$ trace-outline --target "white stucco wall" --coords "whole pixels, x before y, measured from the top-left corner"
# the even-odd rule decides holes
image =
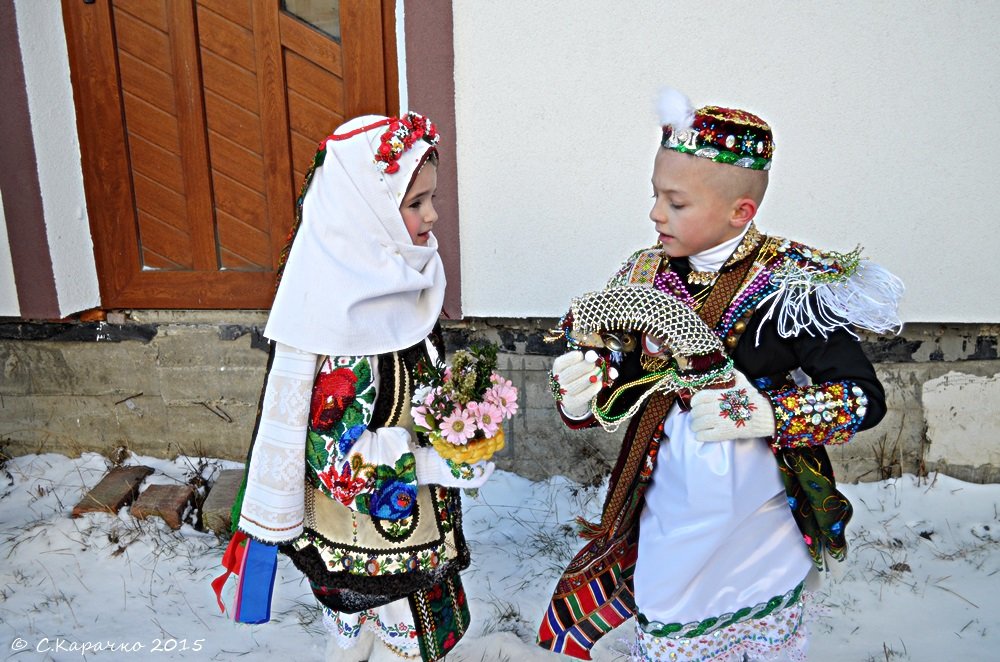
[[[869,255],[901,276],[909,287],[902,311],[905,321],[1000,322],[1000,298],[990,295],[1000,282],[993,202],[1000,137],[989,116],[1000,103],[1000,51],[994,28],[1000,21],[1000,4],[986,1],[893,3],[862,0],[790,3],[773,0],[754,2],[640,0],[612,5],[604,1],[471,0],[454,3],[464,315],[471,316],[561,315],[572,295],[598,287],[628,253],[655,240],[648,218],[651,168],[659,132],[653,106],[657,89],[666,83],[684,91],[696,103],[744,107],[766,118],[775,130],[776,154],[769,192],[758,216],[761,228],[825,248],[847,251],[861,242]]]
[[[100,297],[84,192],[80,150],[70,76],[67,50],[60,3],[55,1],[15,0],[15,9],[42,199],[43,211],[61,316],[100,305]]]
[[[2,196],[0,196],[0,317],[8,316],[15,317],[19,315],[19,304],[17,295],[6,224],[4,208],[2,202]]]

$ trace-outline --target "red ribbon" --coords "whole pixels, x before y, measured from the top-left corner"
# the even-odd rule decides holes
[[[232,537],[222,558],[221,564],[227,571],[212,581],[211,585],[216,595],[220,610],[225,614],[225,606],[221,596],[224,585],[230,576],[234,573],[238,573],[243,563],[247,548],[247,537],[245,533],[237,530]]]

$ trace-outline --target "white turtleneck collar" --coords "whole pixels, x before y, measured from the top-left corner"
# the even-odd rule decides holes
[[[702,272],[716,272],[720,269],[737,247],[751,227],[752,223],[748,223],[739,235],[716,246],[694,255],[688,257],[689,263],[693,271]]]

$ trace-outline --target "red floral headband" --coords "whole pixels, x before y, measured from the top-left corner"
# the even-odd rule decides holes
[[[381,126],[388,126],[382,135],[380,144],[374,156],[374,162],[379,172],[391,174],[399,170],[398,160],[407,149],[411,148],[416,141],[421,139],[433,146],[439,142],[440,137],[434,124],[428,119],[416,113],[410,112],[401,118],[390,117],[369,125],[362,126],[344,134],[333,133],[320,143],[320,151],[327,140],[344,140]]]
[[[388,129],[381,135],[381,143],[374,157],[376,167],[381,172],[392,174],[399,170],[398,160],[407,149],[411,148],[416,141],[422,139],[433,146],[439,142],[439,136],[433,123],[421,115],[411,112],[402,118],[390,118],[388,122]]]

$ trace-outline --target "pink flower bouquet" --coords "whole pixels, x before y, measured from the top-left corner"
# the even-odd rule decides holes
[[[455,352],[450,367],[439,361],[432,365],[422,362],[417,367],[417,381],[419,386],[413,396],[411,412],[417,431],[425,434],[442,457],[457,462],[471,463],[488,459],[505,445],[502,422],[516,414],[518,389],[496,372],[497,349],[495,345],[481,344]]]

